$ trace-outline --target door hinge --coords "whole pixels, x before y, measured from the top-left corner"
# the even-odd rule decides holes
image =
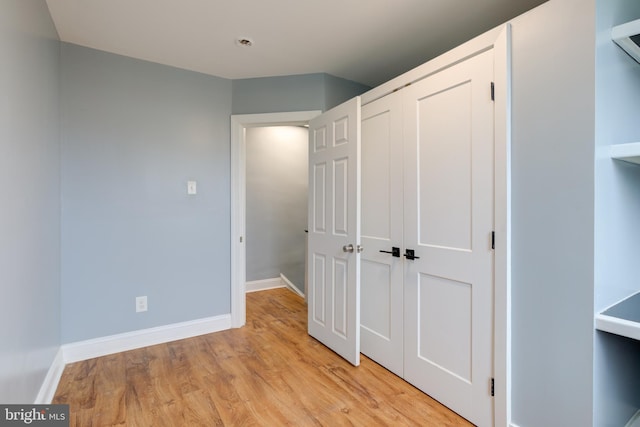
[[[490,383],[490,394],[493,398],[495,394],[494,382],[494,378],[491,378]]]
[[[491,236],[491,249],[495,250],[495,231],[492,231]]]
[[[494,82],[491,82],[491,100],[494,101],[495,101],[495,86]]]

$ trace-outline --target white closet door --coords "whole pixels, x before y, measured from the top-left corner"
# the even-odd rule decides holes
[[[360,98],[357,97],[311,120],[309,127],[309,187],[308,280],[309,284],[308,303],[308,333],[354,365],[359,365],[360,357],[360,211]]]
[[[492,241],[494,196],[493,191],[493,177],[494,107],[491,98],[491,82],[493,74],[493,51],[488,51],[423,80],[403,90],[403,104],[405,143],[405,248],[414,250],[418,259],[405,261],[405,379],[478,426],[493,425],[493,410],[489,384],[492,376],[493,262]]]
[[[362,107],[362,242],[364,249],[361,262],[361,352],[399,376],[403,375],[403,262],[401,255],[393,256],[392,248],[397,248],[398,255],[403,247],[402,132],[401,98],[399,93],[394,93]]]

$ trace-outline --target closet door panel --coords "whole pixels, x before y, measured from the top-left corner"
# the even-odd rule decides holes
[[[425,245],[464,250],[471,250],[471,174],[472,140],[471,111],[472,91],[471,82],[465,82],[459,85],[417,101],[418,128],[429,133],[419,140],[418,155],[419,170],[418,174],[419,186],[419,218],[420,242]]]
[[[403,281],[402,258],[392,256],[392,247],[401,249],[403,236],[402,144],[401,99],[396,92],[362,107],[362,240],[364,249],[361,265],[361,352],[399,376],[403,376]]]
[[[493,104],[490,90],[493,73],[493,51],[487,51],[403,89],[403,110],[405,143],[404,178],[405,203],[404,238],[405,248],[415,250],[415,259],[405,258],[405,379],[477,425],[486,426],[493,424],[493,409],[489,386],[492,375],[493,311],[493,253],[491,247],[494,199],[493,192]]]

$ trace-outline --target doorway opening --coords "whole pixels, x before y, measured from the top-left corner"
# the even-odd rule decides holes
[[[246,321],[246,303],[245,299],[247,278],[247,246],[246,242],[247,232],[247,142],[254,132],[253,128],[292,126],[305,126],[313,118],[319,115],[322,111],[305,111],[301,112],[268,113],[264,114],[231,115],[231,205],[232,209],[231,226],[231,301],[232,327],[242,327]],[[253,212],[248,215],[254,216]],[[300,232],[305,233],[303,228]]]
[[[305,291],[306,234],[308,205],[307,201],[308,179],[308,128],[304,126],[263,126],[246,128],[246,292],[250,292],[278,287],[287,287],[304,298]]]

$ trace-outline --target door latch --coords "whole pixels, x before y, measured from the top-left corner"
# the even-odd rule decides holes
[[[392,247],[392,251],[390,251],[380,250],[379,252],[383,253],[387,253],[393,255],[391,256],[400,258],[400,248],[398,247]]]
[[[415,256],[415,251],[412,249],[406,249],[405,252],[404,256],[409,260],[421,259],[420,258],[420,257]]]

